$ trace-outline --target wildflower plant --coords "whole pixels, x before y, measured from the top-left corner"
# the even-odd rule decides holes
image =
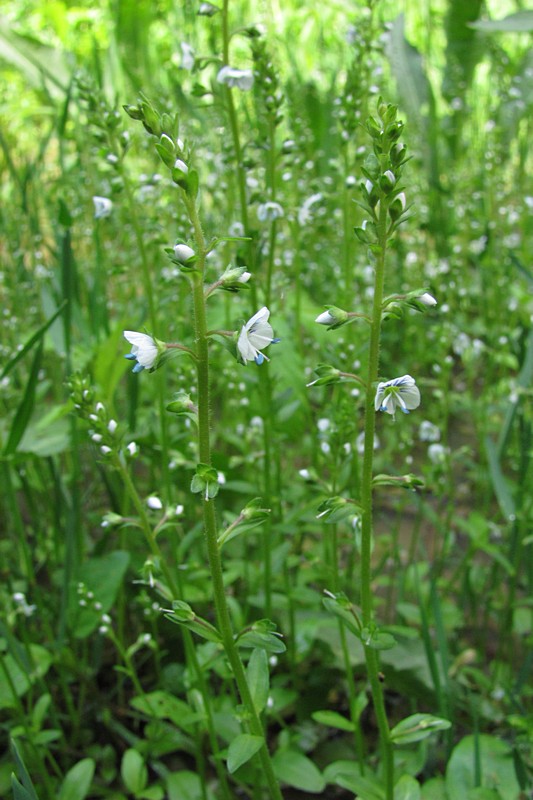
[[[178,345],[192,356],[196,370],[196,407],[198,463],[190,485],[191,494],[198,496],[202,509],[204,534],[213,588],[213,600],[216,612],[216,627],[199,618],[172,588],[168,587],[174,606],[166,611],[168,618],[223,646],[247,719],[247,732],[235,741],[228,765],[238,749],[241,764],[257,754],[271,797],[281,798],[279,785],[273,769],[256,703],[239,651],[239,646],[246,646],[250,636],[246,633],[235,636],[224,585],[221,552],[222,544],[239,531],[240,517],[225,532],[219,533],[214,501],[220,490],[220,477],[212,463],[211,438],[211,404],[210,349],[216,336],[236,338],[237,355],[244,362],[253,361],[260,366],[267,357],[261,351],[276,340],[269,321],[270,311],[264,306],[242,327],[239,335],[226,331],[209,331],[207,324],[207,304],[214,295],[214,288],[229,288],[234,294],[244,287],[251,275],[244,268],[226,272],[215,284],[207,282],[207,256],[221,239],[206,241],[200,216],[199,201],[199,176],[190,152],[176,136],[176,126],[167,128],[165,117],[144,99],[137,104],[125,107],[130,117],[140,121],[154,138],[155,148],[166,166],[181,198],[193,233],[193,247],[183,243],[175,245],[172,255],[189,282],[194,312],[194,346]],[[132,356],[140,367],[156,368],[159,349],[165,347],[148,335],[126,332],[125,337],[132,345]],[[237,75],[235,70],[225,70],[221,80],[229,87],[249,88],[247,76]],[[277,637],[273,623],[266,624],[261,641],[278,652],[285,647]],[[243,519],[254,514],[262,523],[265,512],[261,509],[257,512],[253,510],[240,512]]]
[[[353,376],[364,388],[364,425],[363,454],[359,496],[352,500],[334,495],[320,504],[318,518],[334,523],[345,516],[356,515],[361,524],[360,543],[360,613],[340,593],[330,593],[324,604],[360,639],[364,649],[366,665],[380,737],[383,772],[383,786],[386,799],[393,800],[394,780],[393,736],[389,728],[380,673],[378,652],[395,646],[393,637],[379,628],[376,621],[373,597],[371,559],[374,534],[374,490],[385,485],[420,486],[423,482],[413,476],[373,475],[376,411],[383,411],[393,416],[397,407],[407,414],[420,405],[420,391],[411,375],[378,382],[381,331],[383,320],[390,316],[390,306],[394,301],[399,313],[408,305],[421,311],[436,304],[430,293],[417,290],[404,296],[384,297],[388,245],[397,229],[408,217],[409,211],[402,181],[403,168],[407,158],[406,146],[402,143],[403,123],[398,120],[396,107],[379,99],[376,117],[368,117],[366,130],[372,141],[372,152],[367,157],[362,168],[365,180],[360,183],[362,199],[360,204],[367,217],[355,230],[356,237],[367,246],[368,256],[373,266],[374,278],[371,314],[351,312],[330,305],[315,319],[316,323],[328,326],[328,330],[334,330],[355,319],[363,319],[370,329],[367,364],[365,377]],[[340,382],[344,374],[327,365],[320,365],[316,370],[318,377],[310,386]],[[357,725],[352,686],[352,721]],[[445,727],[449,724],[443,720],[438,724]]]

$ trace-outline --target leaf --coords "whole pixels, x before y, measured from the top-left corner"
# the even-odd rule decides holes
[[[57,97],[66,93],[70,80],[70,70],[67,63],[67,57],[56,48],[50,47],[31,37],[19,34],[12,30],[6,20],[1,20],[0,25],[0,58],[6,61],[21,71],[29,83],[36,89],[44,89],[52,97]]]
[[[286,651],[286,647],[284,643],[279,637],[273,634],[250,630],[245,633],[237,639],[237,644],[242,647],[250,647],[263,649],[271,653],[278,654]]]
[[[353,732],[354,730],[354,726],[352,722],[335,711],[325,710],[315,712],[311,715],[313,719],[320,724],[341,730]]]
[[[148,778],[148,774],[146,766],[141,755],[137,750],[131,748],[125,751],[121,764],[121,775],[125,785],[129,792],[133,794],[139,794],[145,788]]]
[[[246,734],[241,734],[232,741],[228,749],[227,763],[228,771],[232,774],[241,766],[249,761],[260,749],[264,743],[263,737]]]
[[[29,670],[9,653],[2,655],[3,663],[3,668],[0,672],[0,708],[8,708],[17,707],[17,697],[22,697],[35,682],[46,674],[52,662],[52,656],[45,648],[39,645],[29,644],[29,651],[31,668]],[[12,696],[14,690],[16,697]]]
[[[200,776],[197,774],[189,771],[183,770],[184,771],[169,773],[166,778],[166,785],[168,796],[168,800],[205,800],[205,795]],[[211,792],[207,787],[207,796],[208,800],[216,800]]]
[[[94,557],[87,560],[80,569],[78,579],[83,582],[88,590],[93,592],[94,600],[100,603],[101,607],[97,610],[93,609],[89,606],[83,608],[79,606],[77,594],[72,597],[68,608],[69,624],[75,637],[81,639],[89,635],[100,623],[102,613],[106,613],[111,608],[115,601],[124,578],[130,559],[129,553],[118,550],[101,557]]]
[[[21,784],[15,775],[12,775],[12,786],[15,800],[38,800],[38,797],[21,755],[20,755],[16,741],[12,737],[10,744],[18,775],[23,783]]]
[[[516,800],[520,795],[520,788],[516,775],[511,748],[502,740],[487,734],[481,734],[476,736],[472,735],[463,738],[453,750],[447,766],[445,779],[447,795],[451,798],[469,798],[471,792],[477,785],[475,764],[479,754],[481,787],[496,789],[501,800]]]
[[[34,345],[37,342],[42,338],[44,334],[62,312],[66,306],[66,301],[64,301],[46,322],[33,334],[30,337],[23,346],[20,351],[17,351],[16,355],[9,360],[0,374],[0,379],[6,376]]]
[[[58,796],[58,800],[83,800],[89,792],[95,769],[95,761],[91,758],[84,758],[68,771],[63,780]]]
[[[274,771],[279,780],[294,788],[314,794],[320,794],[326,786],[326,782],[322,774],[311,760],[298,751],[294,750],[278,750],[275,754],[272,760]]]
[[[474,22],[468,23],[468,26],[477,30],[489,33],[498,32],[528,32],[533,31],[533,10],[520,11],[498,20],[478,20]]]
[[[345,595],[341,593],[333,597],[327,597],[323,598],[323,605],[328,611],[341,619],[345,623],[346,627],[360,639],[361,637],[361,632],[358,626],[358,621],[352,610],[353,606]]]
[[[421,793],[420,786],[417,780],[411,776],[406,774],[401,777],[394,786],[394,800],[421,800]]]
[[[445,730],[451,728],[451,723],[447,720],[427,714],[415,714],[404,719],[393,728],[390,733],[390,737],[394,744],[401,745],[423,740],[427,738],[433,733],[440,730]]]
[[[18,780],[13,773],[11,779],[11,783],[13,794],[13,800],[37,800],[37,795],[31,792],[24,787]]]
[[[4,450],[4,456],[12,455],[16,450],[23,436],[32,414],[35,400],[36,389],[38,382],[43,350],[43,340],[41,339],[39,346],[35,354],[22,400],[16,412],[13,420],[11,424],[10,432]]]
[[[485,439],[485,447],[487,455],[491,479],[498,503],[503,514],[507,520],[512,519],[516,513],[516,506],[507,479],[504,477],[498,457],[497,447],[488,435]]]
[[[204,718],[198,713],[192,710],[188,704],[166,691],[158,690],[150,693],[132,698],[130,705],[137,710],[142,712],[148,717],[159,719],[167,719],[171,721],[179,728],[187,732],[192,732],[194,725]]]
[[[248,683],[255,708],[258,714],[262,712],[266,705],[269,691],[269,677],[268,660],[266,652],[264,649],[257,648],[253,650],[246,670]]]
[[[418,50],[409,43],[405,37],[405,16],[401,13],[394,21],[390,36],[388,53],[394,73],[399,93],[403,103],[406,107],[410,117],[416,121],[421,127],[423,110],[429,110],[429,105],[434,102],[430,83],[425,73],[422,58]]]

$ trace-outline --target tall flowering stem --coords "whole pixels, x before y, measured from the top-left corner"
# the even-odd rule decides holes
[[[197,377],[198,436],[199,458],[202,464],[211,465],[210,420],[209,339],[206,318],[206,306],[204,288],[204,273],[207,248],[194,198],[184,191],[185,204],[194,231],[197,259],[191,278],[193,297]],[[264,739],[264,729],[256,710],[235,640],[224,587],[222,565],[217,535],[217,524],[214,500],[204,496],[202,500],[205,538],[213,588],[213,595],[218,626],[226,655],[230,664],[241,700],[246,709],[250,733]],[[259,756],[271,799],[283,800],[273,768],[269,753],[265,742],[259,751]]]
[[[373,530],[373,458],[375,429],[374,388],[378,377],[381,322],[381,311],[384,287],[387,234],[387,208],[382,205],[377,226],[379,249],[375,264],[374,295],[369,350],[369,354],[365,403],[364,452],[362,469],[361,496],[362,513],[361,518],[361,571],[360,575],[362,623],[367,628],[373,621],[373,603],[371,561]],[[379,677],[379,664],[377,651],[369,647],[365,647],[365,654],[367,670],[380,737],[383,757],[387,800],[393,800],[393,755],[388,722],[385,708],[383,690]]]
[[[371,559],[373,532],[373,461],[375,426],[375,394],[379,371],[380,339],[383,308],[387,245],[390,238],[404,217],[405,199],[400,182],[401,167],[405,159],[405,147],[398,142],[404,126],[396,120],[396,108],[380,102],[378,106],[378,119],[370,118],[367,123],[367,129],[373,140],[373,153],[365,162],[364,174],[367,180],[361,187],[364,207],[371,217],[356,233],[359,239],[368,245],[374,261],[374,287],[365,396],[364,450],[361,483],[361,555],[360,590],[362,628],[372,631],[374,624]],[[392,800],[394,791],[394,765],[392,744],[385,706],[383,690],[379,675],[379,660],[377,650],[367,644],[364,649],[368,676],[381,743],[386,800]]]

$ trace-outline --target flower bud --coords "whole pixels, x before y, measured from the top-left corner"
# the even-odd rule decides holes
[[[195,257],[195,253],[193,249],[187,245],[179,243],[174,248],[174,255],[177,260],[181,263],[187,263],[191,258]]]

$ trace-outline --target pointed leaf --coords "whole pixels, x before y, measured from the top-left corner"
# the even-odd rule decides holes
[[[85,758],[80,761],[66,773],[58,796],[58,800],[84,800],[90,790],[95,768],[95,761],[91,758]]]
[[[241,734],[232,741],[228,749],[227,765],[228,771],[232,774],[241,766],[247,762],[257,753],[264,743],[263,737],[246,734]]]
[[[246,670],[248,683],[254,704],[254,706],[258,714],[262,712],[266,705],[269,691],[269,679],[268,658],[265,650],[257,648],[253,650]]]
[[[313,794],[319,794],[323,792],[326,786],[326,782],[322,774],[313,762],[297,750],[280,750],[273,756],[273,763],[274,771],[279,780],[299,790]]]

